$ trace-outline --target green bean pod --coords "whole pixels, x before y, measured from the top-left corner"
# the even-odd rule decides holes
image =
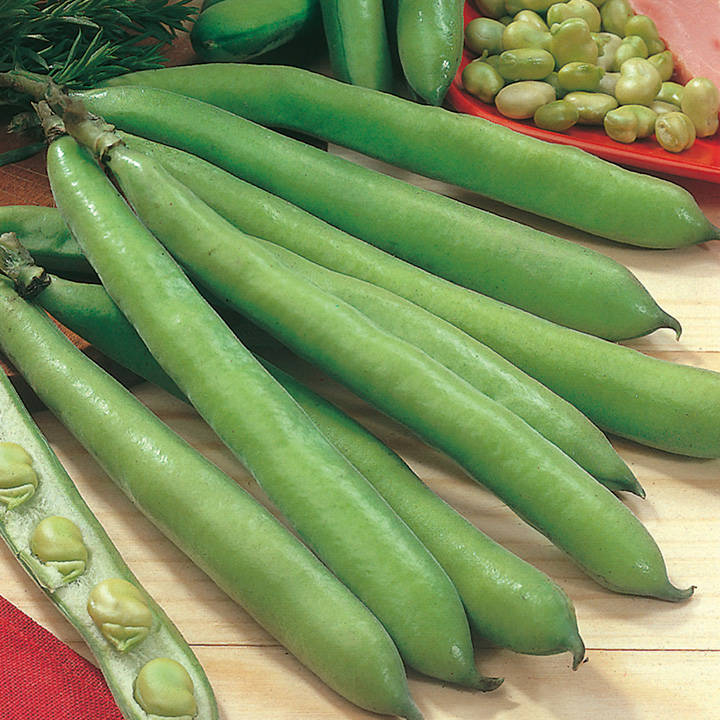
[[[551,654],[570,650],[575,668],[582,659],[585,650],[578,634],[572,605],[561,589],[542,573],[506,550],[476,529],[426,487],[400,458],[354,420],[283,371],[261,360],[270,373],[289,392],[322,432],[376,488],[437,558],[458,588],[473,627],[496,645],[529,654]],[[181,392],[156,363],[143,343],[101,286],[89,286],[52,277],[52,282],[33,299],[65,325],[79,334],[117,362],[182,398]],[[97,321],[88,323],[83,306],[96,308]],[[21,281],[20,292],[26,284]]]
[[[305,209],[333,225],[449,279],[558,322],[612,339],[634,337],[665,326],[678,328],[677,322],[659,308],[636,278],[622,265],[599,253],[468,206],[334,156],[291,141],[228,112],[180,95],[142,87],[105,89],[83,95],[90,109],[126,130],[197,154]]]
[[[106,163],[145,224],[192,274],[194,278],[233,308],[242,312],[297,353],[338,378],[356,392],[459,462],[477,481],[483,483],[519,515],[567,553],[595,580],[614,591],[646,595],[674,601],[688,598],[692,591],[678,589],[670,584],[659,549],[640,522],[608,489],[597,483],[571,459],[512,412],[486,396],[418,348],[387,333],[353,307],[321,289],[282,264],[259,241],[237,230],[161,167],[141,159],[141,154],[113,149]],[[281,287],[283,292],[275,293],[268,289]]]
[[[4,372],[0,372],[0,479],[9,466],[9,460],[21,460],[35,477],[36,486],[32,495],[13,505],[3,504],[0,490],[0,534],[20,563],[55,606],[82,636],[96,657],[115,700],[127,720],[146,720],[146,715],[133,699],[134,686],[145,663],[151,658],[170,658],[187,671],[198,720],[218,718],[216,702],[206,675],[192,651],[170,620],[138,582],[85,502],[17,395]],[[117,651],[95,625],[86,608],[89,596],[97,586],[111,578],[120,579],[133,589],[144,611],[149,627],[138,646],[122,653]],[[16,304],[23,303],[5,278],[0,278],[0,300],[3,330],[13,324]],[[121,613],[119,620],[129,622],[131,617]],[[19,335],[28,331],[25,327],[16,329]]]
[[[410,698],[400,657],[386,632],[372,614],[338,580],[261,505],[154,416],[125,389],[80,352],[51,323],[43,311],[20,299],[5,280],[0,278],[0,345],[48,408],[74,434],[124,492],[154,524],[283,645],[334,690],[361,707],[377,712],[417,719],[421,717]]]
[[[203,9],[192,26],[190,37],[193,48],[200,57],[209,61],[239,61],[257,57],[282,47],[287,51],[306,55],[304,59],[315,54],[322,35],[320,6],[318,0],[282,0],[270,3],[265,0],[222,0]]]
[[[38,263],[52,267],[54,272],[75,277],[86,278],[94,276],[94,271],[70,234],[62,217],[54,208],[35,206],[1,206],[0,211],[0,233],[14,232],[31,253]]]
[[[479,676],[474,664],[467,620],[455,587],[431,555],[370,485],[322,435],[287,393],[269,376],[191,285],[187,278],[122,200],[97,164],[69,137],[52,142],[48,156],[48,174],[56,201],[71,230],[101,278],[111,296],[138,331],[154,357],[220,437],[253,474],[270,498],[324,561],[381,620],[408,664],[427,674],[471,687],[490,689],[498,683]],[[109,148],[113,164],[145,163],[145,157],[120,145]],[[80,121],[73,129],[80,134],[87,128],[90,143],[101,131]],[[132,256],[132,274],[117,258]],[[192,344],[185,341],[188,333],[194,338]]]
[[[497,200],[613,240],[646,247],[669,248],[688,245],[720,237],[720,231],[705,218],[690,194],[678,186],[647,175],[632,172],[572,148],[549,145],[479,118],[423,107],[397,98],[346,87],[324,77],[296,69],[270,66],[208,65],[134,73],[111,80],[109,85],[139,84],[179,92],[224,108],[265,125],[293,127],[419,173],[473,190]]]
[[[463,0],[398,0],[397,32],[398,50],[403,72],[411,88],[431,106],[440,106],[460,64],[463,47]]]
[[[333,71],[337,78],[344,82],[384,91],[392,90],[393,77],[392,64],[385,23],[382,0],[320,0],[326,37]]]
[[[592,475],[614,490],[627,490],[642,494],[636,480],[602,435],[579,413],[541,385],[534,383],[495,353],[430,313],[424,312],[412,303],[404,303],[397,294],[378,291],[374,305],[365,304],[360,309],[368,315],[371,307],[389,307],[387,311],[374,316],[375,321],[390,323],[387,329],[397,335],[413,332],[405,338],[445,364],[452,363],[454,371],[517,414],[574,459]],[[294,262],[300,262],[300,256],[312,254],[308,247],[344,247],[358,241],[277,197],[240,180],[192,155],[135,137],[120,133],[128,146],[150,155],[214,209],[241,230],[294,251]],[[340,262],[335,268],[352,276],[353,266]],[[312,263],[315,274],[320,267]],[[353,283],[349,278],[344,285]]]

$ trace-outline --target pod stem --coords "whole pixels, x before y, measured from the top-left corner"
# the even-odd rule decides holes
[[[34,298],[44,290],[51,282],[51,278],[44,268],[37,266],[29,252],[20,242],[14,232],[0,234],[0,271],[14,282],[17,291],[20,296],[27,299]]]

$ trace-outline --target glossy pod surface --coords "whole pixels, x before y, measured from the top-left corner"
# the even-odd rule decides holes
[[[393,82],[392,64],[386,29],[382,0],[320,0],[324,25],[333,71],[337,78],[345,82],[379,90],[390,91]]]
[[[285,372],[264,362],[265,367],[287,390],[324,434],[378,490],[437,558],[458,588],[470,620],[477,631],[497,645],[530,654],[549,654],[570,650],[576,665],[583,657],[583,646],[578,634],[572,605],[563,592],[548,577],[503,548],[475,528],[425,486],[401,459],[359,424]],[[174,393],[180,392],[156,363],[154,373],[147,373],[147,365],[153,361],[143,343],[101,286],[87,286],[54,278],[35,300],[64,324],[96,346],[98,340],[104,353],[122,365]],[[85,323],[77,294],[85,307],[95,306],[104,320],[94,323]],[[107,343],[104,325],[110,328],[112,341]]]
[[[172,90],[201,99],[263,124],[293,127],[408,169],[473,190],[506,203],[619,242],[663,248],[687,245],[718,237],[718,230],[705,218],[688,192],[669,182],[624,169],[573,148],[547,144],[512,131],[486,120],[419,106],[398,98],[345,87],[320,76],[292,68],[217,65],[167,69],[137,73],[112,80],[112,85],[137,84]],[[566,202],[582,186],[583,198]]]
[[[47,164],[54,196],[73,233],[101,277],[106,290],[134,326],[159,363],[221,438],[248,468],[271,499],[318,554],[384,624],[407,663],[425,673],[459,683],[478,686],[481,682],[474,664],[467,621],[456,590],[436,561],[359,472],[324,438],[298,406],[249,353],[192,286],[187,278],[122,200],[92,158],[67,137],[53,143]],[[148,158],[118,145],[111,150],[113,166],[141,169],[145,194],[155,195],[163,189],[156,186]],[[132,256],[132,275],[118,258]],[[188,332],[195,339],[191,345],[184,341]]]
[[[630,271],[607,257],[574,244],[487,213],[287,139],[221,109],[178,95],[148,88],[130,87],[102,90],[82,95],[89,108],[127,131],[191,151],[317,215],[337,227],[452,280],[561,323],[613,339],[634,337],[664,326],[677,327],[676,322],[664,313]]]
[[[194,278],[277,337],[292,350],[344,381],[350,388],[457,460],[473,477],[493,491],[520,516],[562,548],[595,580],[616,591],[679,600],[691,594],[670,585],[660,551],[643,526],[613,494],[595,481],[573,461],[514,414],[486,396],[414,346],[383,331],[363,314],[279,263],[257,240],[240,232],[159,167],[140,162],[138,153],[129,158],[115,149],[108,165],[143,221],[190,272]],[[267,292],[281,286],[283,293]]]
[[[0,280],[0,345],[45,404],[82,443],[123,491],[167,536],[267,630],[333,689],[362,707],[384,713],[419,717],[408,695],[402,663],[388,635],[375,618],[326,568],[258,503],[151,414],[140,402],[75,348],[46,317],[45,313],[19,298],[5,280]]]
[[[411,88],[428,104],[436,106],[441,104],[460,64],[463,45],[463,0],[397,0],[397,34],[398,50],[403,71]]]
[[[150,658],[171,657],[189,673],[198,712],[197,720],[212,720],[218,717],[214,695],[204,672],[188,645],[162,610],[142,588],[83,499],[22,403],[4,372],[0,372],[0,469],[7,462],[7,446],[20,451],[37,477],[35,492],[22,503],[8,509],[0,502],[0,534],[24,568],[56,607],[81,635],[95,656],[117,703],[127,720],[146,720],[146,716],[133,700],[133,687],[144,663]],[[132,588],[144,610],[148,629],[137,648],[121,654],[109,643],[93,622],[86,609],[88,598],[94,587],[109,578],[118,578]],[[14,353],[21,347],[42,362],[56,362],[34,335],[32,324],[37,321],[59,335],[43,313],[32,308],[16,294],[5,277],[0,279],[0,346],[19,369],[24,368],[23,353]]]

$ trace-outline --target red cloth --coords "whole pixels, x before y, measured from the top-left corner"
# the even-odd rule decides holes
[[[0,596],[0,719],[5,720],[123,720],[100,671],[94,666]]]

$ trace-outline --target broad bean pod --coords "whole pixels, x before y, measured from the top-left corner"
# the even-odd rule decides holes
[[[458,588],[473,628],[497,645],[528,654],[548,654],[571,651],[575,668],[584,656],[583,644],[578,635],[572,604],[559,587],[543,574],[497,544],[470,524],[426,487],[401,458],[346,414],[285,372],[261,359],[266,368],[285,388],[324,434],[376,488],[437,558]],[[115,361],[182,398],[182,393],[154,360],[137,334],[101,286],[84,284],[54,278],[33,299],[67,327],[73,330]],[[96,321],[87,323],[86,314],[91,307]],[[21,281],[19,291],[26,289],[25,282]],[[532,606],[532,613],[526,613],[528,603]]]
[[[47,166],[54,197],[71,230],[101,278],[105,288],[138,331],[155,358],[210,425],[251,472],[279,509],[317,553],[383,623],[407,663],[425,674],[473,687],[491,689],[498,682],[480,677],[475,667],[467,619],[455,587],[428,551],[372,487],[322,435],[287,393],[273,380],[197,292],[180,269],[128,207],[87,152],[66,136],[50,144]],[[103,125],[79,116],[72,129],[91,144],[108,136]],[[145,157],[113,142],[108,150],[115,162],[143,162]],[[119,259],[132,256],[132,274]],[[193,344],[184,341],[187,333],[193,336]]]
[[[392,64],[386,29],[382,0],[320,0],[324,26],[333,72],[340,81],[378,90],[389,91],[392,87],[393,77]]]
[[[421,717],[410,698],[401,660],[388,634],[366,607],[266,510],[232,480],[183,441],[126,390],[74,347],[39,309],[18,297],[7,279],[0,279],[0,346],[46,406],[71,431],[125,493],[154,524],[283,645],[333,689],[357,705],[376,712],[399,715],[416,720]]]
[[[282,0],[270,3],[265,0],[222,0],[205,6],[192,26],[190,37],[195,52],[205,60],[214,61],[246,60],[283,48],[284,52],[297,54],[304,61],[316,54],[318,47],[322,45],[322,27],[319,0]]]
[[[143,87],[110,88],[82,94],[90,109],[130,132],[194,152],[303,208],[342,229],[451,280],[560,323],[613,339],[633,337],[667,325],[678,329],[677,322],[661,310],[629,270],[604,255],[498,217],[285,138],[226,111],[181,95]]]
[[[230,306],[241,311],[303,358],[310,360],[460,463],[473,478],[485,485],[521,517],[566,552],[599,584],[619,592],[645,595],[675,601],[687,598],[693,590],[679,590],[670,583],[660,551],[643,525],[609,490],[597,483],[572,460],[513,413],[473,388],[470,384],[414,346],[387,333],[354,308],[283,265],[259,241],[237,230],[161,167],[139,154],[113,148],[105,161],[144,223],[197,280]]]
[[[690,194],[677,185],[642,174],[632,172],[572,148],[549,145],[481,119],[418,106],[398,98],[349,87],[306,71],[283,67],[228,65],[207,65],[134,73],[111,80],[110,85],[144,85],[183,93],[269,126],[293,127],[419,173],[452,183],[515,206],[615,241],[648,247],[671,248],[720,238],[720,231],[705,218]],[[582,187],[582,199],[576,196]],[[566,202],[571,195],[576,202]]]
[[[397,0],[397,42],[399,55],[404,75],[413,91],[430,105],[437,106],[441,104],[460,64],[463,47],[463,0]]]
[[[218,717],[216,702],[206,675],[192,651],[165,613],[142,587],[127,566],[32,419],[4,372],[0,372],[0,474],[8,466],[10,452],[24,463],[35,478],[35,491],[8,504],[0,490],[0,533],[20,563],[54,605],[81,635],[95,656],[116,702],[127,720],[148,720],[148,715],[135,701],[133,695],[138,676],[149,659],[167,658],[179,663],[189,675],[197,720],[212,720]],[[127,584],[135,593],[148,621],[147,631],[138,646],[119,653],[94,623],[87,610],[88,598],[95,589],[110,579]],[[2,308],[2,337],[13,323],[16,305],[24,302],[15,294],[6,278],[0,278],[0,304]],[[119,622],[131,622],[130,617],[120,612]],[[33,345],[32,352],[39,353],[41,349]],[[28,332],[27,328],[20,327],[19,334]]]

